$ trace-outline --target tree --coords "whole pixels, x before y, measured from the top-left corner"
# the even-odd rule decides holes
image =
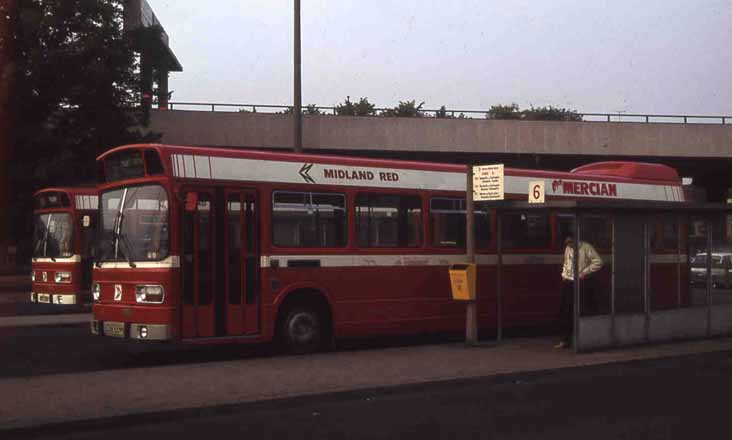
[[[303,111],[303,114],[309,116],[320,115],[323,113],[317,108],[316,104],[308,104]]]
[[[558,108],[552,106],[538,107],[532,107],[527,110],[520,110],[518,104],[513,103],[509,105],[495,105],[490,108],[486,115],[486,119],[515,120],[550,121],[582,121],[582,116],[573,110]]]
[[[424,101],[417,105],[416,104],[416,99],[411,101],[399,101],[399,105],[391,109],[385,109],[381,114],[382,116],[391,117],[423,117],[424,115],[421,109],[424,104]]]
[[[16,71],[12,56],[14,49],[14,40],[10,25],[7,19],[15,10],[15,0],[11,0],[0,3],[0,212],[9,212],[8,205],[8,174],[12,140],[10,132],[13,126],[11,119],[13,114],[10,105],[10,95],[15,86]],[[7,248],[8,236],[8,215],[3,215],[0,219],[0,265],[4,263]]]
[[[486,115],[486,119],[493,119],[510,120],[521,119],[523,115],[519,110],[518,104],[514,103],[508,105],[493,105],[489,110]]]
[[[581,115],[574,110],[571,110],[563,108],[557,108],[552,106],[538,107],[532,107],[528,110],[523,110],[523,118],[526,120],[559,121],[575,121],[579,122],[583,120]]]
[[[453,116],[449,114],[448,113],[445,106],[444,105],[440,107],[440,109],[435,112],[435,118],[439,118],[441,119],[448,118],[452,118]]]
[[[96,156],[107,149],[118,145],[154,139],[155,135],[141,131],[147,122],[146,109],[140,107],[139,77],[136,73],[137,64],[134,47],[135,34],[123,32],[123,0],[16,0],[16,7],[2,14],[0,25],[9,25],[14,44],[10,57],[17,73],[9,104],[14,110],[12,120],[12,142],[13,165],[10,177],[12,211],[15,215],[11,227],[17,237],[27,230],[32,192],[43,186],[74,184],[84,181],[93,181]]]
[[[347,96],[346,100],[335,107],[335,113],[339,116],[374,116],[376,113],[375,106],[368,101],[369,98],[361,97],[357,103],[350,102],[350,96]]]

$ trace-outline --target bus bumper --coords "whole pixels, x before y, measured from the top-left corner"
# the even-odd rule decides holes
[[[156,341],[165,341],[173,339],[174,335],[171,326],[167,324],[126,323],[125,322],[107,321],[91,320],[91,333],[95,335],[106,336],[128,339],[132,339]]]

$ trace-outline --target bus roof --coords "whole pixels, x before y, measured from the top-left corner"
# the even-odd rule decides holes
[[[74,187],[56,187],[44,188],[34,193],[34,209],[48,209],[61,208],[66,209],[73,208],[79,210],[94,210],[98,209],[98,192],[96,186],[78,186]],[[61,198],[58,202],[51,201],[49,197],[57,194],[62,194]]]
[[[43,193],[54,192],[59,192],[64,193],[71,197],[72,197],[78,194],[81,195],[96,195],[98,192],[95,186],[91,185],[87,186],[67,187],[54,187],[44,188],[39,190],[34,193],[34,197]]]
[[[100,161],[121,151],[135,149],[152,149],[157,151],[168,175],[177,179],[194,179],[302,183],[334,185],[456,191],[465,191],[467,165],[363,158],[226,148],[178,146],[155,144],[135,144],[115,148],[99,156]],[[511,168],[505,168],[506,193],[527,194],[529,180],[544,180],[550,197],[609,197],[649,200],[683,201],[681,182],[676,171],[666,165],[632,162],[599,162],[582,166],[569,172]],[[631,197],[618,194],[614,184],[629,186],[635,194]]]

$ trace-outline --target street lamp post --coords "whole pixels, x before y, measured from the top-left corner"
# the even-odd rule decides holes
[[[294,95],[293,118],[294,131],[293,148],[295,152],[302,152],[302,115],[301,108],[302,104],[301,99],[301,58],[300,13],[300,0],[294,0]]]

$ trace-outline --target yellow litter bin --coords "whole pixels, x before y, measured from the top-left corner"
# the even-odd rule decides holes
[[[461,300],[466,301],[475,300],[476,282],[476,264],[454,264],[449,267],[449,272],[452,294],[454,300]]]

